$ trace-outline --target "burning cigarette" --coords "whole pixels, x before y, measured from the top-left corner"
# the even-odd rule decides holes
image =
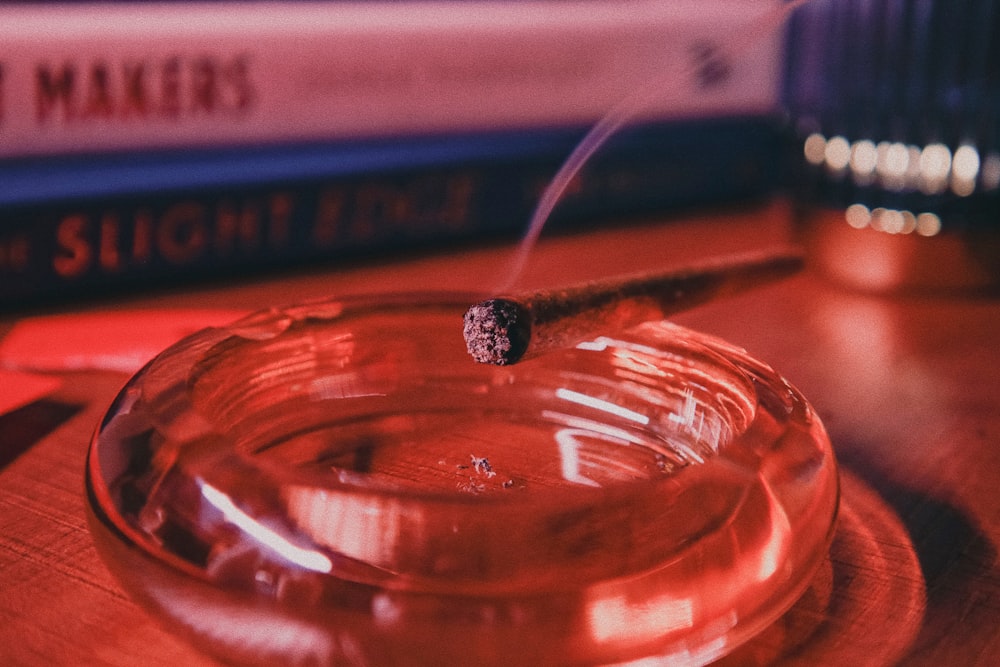
[[[669,272],[619,277],[563,288],[488,299],[471,307],[464,316],[464,335],[469,353],[478,362],[499,365],[512,364],[554,349],[566,348],[602,333],[619,330],[664,317],[719,298],[747,290],[793,274],[802,268],[803,260],[799,254],[781,253],[729,258]]]

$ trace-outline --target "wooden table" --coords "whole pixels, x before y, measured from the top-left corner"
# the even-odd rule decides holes
[[[827,426],[842,467],[843,493],[840,521],[829,559],[810,590],[787,616],[725,664],[1000,665],[1000,304],[990,299],[867,295],[844,290],[809,271],[790,280],[677,316],[677,322],[724,337],[774,366],[812,401]],[[34,436],[31,423],[0,434],[0,448],[11,438],[35,437],[35,443],[0,471],[0,665],[214,665],[165,632],[123,594],[95,553],[85,522],[82,477],[85,450],[93,428],[126,376],[109,370],[59,371],[63,386],[37,410]],[[779,203],[739,212],[723,212],[610,227],[543,240],[522,281],[523,286],[541,286],[673,264],[709,255],[783,244],[791,238],[787,210]],[[482,287],[500,275],[510,254],[508,247],[488,247],[324,269],[60,309],[65,313],[122,311],[134,308],[219,308],[252,310],[331,294],[426,288]],[[7,333],[17,317],[0,319],[0,334]]]

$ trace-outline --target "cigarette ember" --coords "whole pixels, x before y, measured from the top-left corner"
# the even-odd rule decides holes
[[[621,277],[555,290],[492,298],[472,306],[464,315],[464,336],[469,354],[478,362],[497,365],[512,364],[550,350],[569,347],[598,334],[619,330],[658,319],[712,300],[756,287],[793,274],[802,268],[803,262],[799,254],[785,252],[726,259],[670,272]]]
[[[513,363],[522,357],[527,347],[530,337],[530,315],[516,303],[501,299],[491,299],[471,307],[464,316],[464,334],[469,354],[478,362],[499,365]]]

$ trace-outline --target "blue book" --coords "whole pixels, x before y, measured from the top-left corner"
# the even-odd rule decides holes
[[[0,307],[12,309],[48,300],[90,296],[322,262],[328,265],[375,254],[515,237],[523,231],[545,186],[587,129],[582,127],[471,133],[397,140],[294,144],[194,151],[23,158],[0,161]],[[781,144],[774,120],[766,115],[648,123],[617,134],[580,173],[578,184],[553,213],[552,226],[563,228],[675,211],[685,207],[767,196],[777,185]]]

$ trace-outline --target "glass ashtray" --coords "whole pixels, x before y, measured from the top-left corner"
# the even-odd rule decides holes
[[[838,503],[837,472],[828,437],[807,401],[769,367],[721,340],[661,320],[503,368],[476,364],[465,352],[461,315],[477,298],[459,294],[402,294],[331,300],[262,312],[228,326],[203,330],[167,349],[130,380],[111,405],[91,443],[86,471],[91,527],[99,551],[126,591],[172,630],[221,660],[240,664],[379,665],[483,665],[704,664],[727,653],[772,623],[802,594],[829,547]]]

